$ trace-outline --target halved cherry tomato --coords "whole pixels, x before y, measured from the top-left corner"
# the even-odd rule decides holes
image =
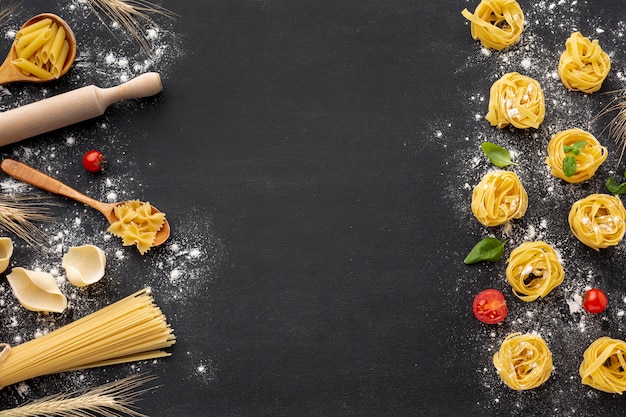
[[[487,289],[475,296],[473,303],[473,312],[477,319],[486,324],[495,324],[501,322],[506,317],[508,310],[504,296],[499,290],[493,289]]]
[[[588,312],[593,313],[599,313],[603,312],[606,308],[608,303],[608,298],[605,293],[601,290],[597,288],[592,288],[587,291],[585,297],[584,301],[583,306]]]

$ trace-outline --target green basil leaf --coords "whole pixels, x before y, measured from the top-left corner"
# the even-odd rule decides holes
[[[563,149],[565,153],[571,153],[575,155],[580,155],[581,150],[588,144],[585,140],[580,140],[573,143],[575,144],[569,145],[564,145]]]
[[[617,183],[613,177],[609,177],[606,181],[605,184],[605,188],[610,192],[613,194],[626,194],[626,182],[620,183],[622,184],[617,184]]]
[[[505,241],[501,241],[495,238],[488,237],[483,239],[474,246],[466,257],[464,261],[465,264],[474,264],[483,261],[497,262],[503,258]]]
[[[572,155],[567,155],[563,160],[563,168],[564,174],[568,177],[569,177],[573,176],[576,172],[576,158]]]
[[[511,165],[519,165],[512,162],[510,154],[507,150],[500,146],[489,142],[482,142],[481,148],[492,164],[498,167],[502,168]]]

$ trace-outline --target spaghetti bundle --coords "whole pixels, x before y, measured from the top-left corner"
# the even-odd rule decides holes
[[[583,384],[587,385],[604,392],[622,394],[626,389],[626,344],[624,341],[607,337],[601,337],[590,345],[584,353],[584,358],[580,366],[579,373]]]
[[[596,92],[600,89],[610,70],[611,64],[609,55],[601,49],[597,40],[592,41],[588,38],[583,36],[580,32],[573,32],[566,42],[566,49],[561,55],[558,66],[558,73],[563,83],[569,90],[590,93]]]
[[[514,0],[482,0],[473,14],[466,9],[462,10],[462,15],[471,22],[471,34],[474,40],[478,40],[486,47],[501,50],[517,42],[519,39],[524,29],[524,15],[519,4]]]
[[[162,312],[156,305],[149,289],[144,289],[119,301],[45,335],[11,348],[4,345],[3,354],[0,354],[0,388],[35,377],[80,369],[165,357],[171,354],[162,350],[175,344],[175,337]]]

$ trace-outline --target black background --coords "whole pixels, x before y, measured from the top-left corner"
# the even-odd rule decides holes
[[[496,381],[491,387],[482,383],[482,368],[491,369],[491,353],[473,341],[476,334],[488,331],[470,314],[471,294],[482,288],[468,284],[461,293],[456,288],[459,279],[473,280],[475,272],[461,262],[480,232],[470,217],[460,218],[448,194],[463,187],[448,156],[457,152],[454,142],[445,147],[432,142],[432,126],[437,119],[458,120],[453,129],[464,130],[463,86],[481,84],[486,91],[492,83],[478,71],[456,72],[468,59],[481,53],[459,11],[476,5],[462,0],[429,1],[174,0],[159,3],[179,15],[169,29],[184,36],[181,56],[162,71],[165,89],[157,98],[144,100],[140,111],[130,104],[111,107],[106,118],[129,138],[124,154],[114,156],[142,174],[143,187],[170,220],[174,237],[189,208],[204,212],[225,254],[202,290],[179,303],[157,301],[171,320],[178,339],[170,358],[143,366],[159,377],[161,388],[144,394],[140,411],[153,416],[288,416],[510,415],[624,414],[622,397],[598,394],[587,388],[564,392],[554,382],[528,393],[512,393]],[[582,22],[589,16],[606,16],[608,28],[615,26],[621,11],[616,1],[578,1]],[[185,366],[190,355],[201,356],[212,365],[212,375],[207,381],[189,378]],[[77,81],[71,74],[48,88],[58,93],[74,85],[103,82],[97,73]],[[128,366],[88,371],[102,382],[127,375]],[[23,16],[58,9],[56,2],[28,0]],[[87,183],[77,164],[57,175],[82,187]],[[62,131],[3,149],[5,157],[32,141],[62,142]],[[137,287],[130,281],[120,289],[100,289],[112,301]],[[6,387],[0,398],[15,406],[19,395]],[[123,274],[140,274],[146,263],[137,257],[136,265]],[[97,120],[78,126],[90,132]],[[158,249],[147,256],[159,257]]]

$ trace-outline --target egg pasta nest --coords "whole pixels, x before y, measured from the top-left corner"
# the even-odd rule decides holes
[[[482,224],[488,227],[500,225],[505,223],[514,218],[520,218],[525,214],[528,204],[528,196],[518,177],[515,173],[508,171],[496,171],[485,174],[479,184],[474,187],[472,195],[471,209],[477,219]]]
[[[542,298],[549,294],[552,290],[562,283],[564,278],[564,271],[556,251],[547,243],[543,241],[537,241],[535,242],[524,242],[512,251],[507,261],[506,276],[507,280],[511,286],[515,295],[520,299],[527,302],[533,301],[540,297]]]
[[[607,337],[601,337],[595,341],[588,347],[584,353],[584,358],[579,369],[579,373],[583,384],[587,385],[604,392],[622,394],[626,389],[626,344],[624,341]]]
[[[548,145],[548,155],[545,161],[551,170],[551,174],[570,183],[580,183],[593,177],[600,166],[607,158],[608,154],[607,148],[601,145],[599,141],[590,133],[577,128],[573,128],[556,133],[551,139]],[[566,175],[564,168],[564,161],[568,156],[572,156],[575,160],[576,168],[574,174],[570,176]],[[580,146],[577,154],[573,154],[566,149],[573,147],[578,142],[586,142],[584,146]]]
[[[535,388],[543,384],[550,376],[553,368],[552,355],[545,341],[539,335],[533,334],[524,334],[517,332],[508,335],[502,343],[500,349],[493,357],[493,363],[500,377],[504,383],[512,389],[520,391]]]
[[[519,39],[524,29],[524,14],[519,4],[514,0],[482,0],[476,8],[473,14],[466,9],[462,10],[462,15],[471,22],[471,34],[473,39],[478,40],[486,47],[497,50],[501,50],[516,43]]]
[[[591,93],[598,91],[601,87],[610,70],[611,66],[609,55],[601,49],[597,40],[592,41],[588,38],[583,36],[580,32],[573,32],[566,42],[566,49],[561,55],[558,66],[558,73],[564,85],[570,90]]]
[[[489,110],[485,118],[493,126],[501,128],[511,125],[517,128],[523,129],[530,128],[538,128],[543,121],[545,114],[545,99],[543,91],[539,82],[530,77],[522,75],[516,72],[511,72],[505,74],[493,84],[490,90]]]
[[[619,244],[623,237],[626,230],[625,222],[626,218],[626,210],[619,197],[603,194],[593,194],[575,202],[570,210],[568,218],[569,225],[572,232],[576,238],[586,245],[596,250]]]

